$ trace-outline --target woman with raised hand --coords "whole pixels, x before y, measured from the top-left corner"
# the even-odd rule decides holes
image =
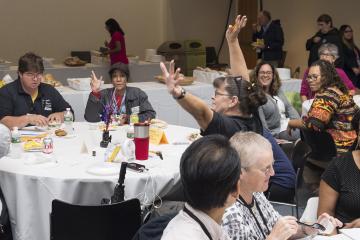
[[[160,63],[161,69],[165,78],[168,91],[177,101],[179,105],[193,116],[200,126],[202,135],[217,134],[222,134],[229,138],[238,131],[254,131],[266,137],[271,143],[273,147],[276,174],[271,180],[273,191],[271,191],[271,195],[274,199],[288,201],[293,200],[295,181],[295,172],[289,160],[268,131],[264,129],[258,114],[258,108],[266,102],[266,97],[262,89],[255,84],[251,84],[248,80],[249,76],[244,58],[241,51],[234,54],[230,53],[231,62],[238,61],[243,63],[235,66],[240,77],[235,77],[231,76],[218,78],[213,81],[213,85],[215,89],[214,95],[212,98],[212,105],[210,108],[204,101],[188,92],[178,84],[182,77],[179,75],[180,69],[174,69],[174,62],[171,60],[169,71],[163,63]],[[236,21],[236,25],[228,28],[227,35],[228,39],[237,39],[237,35],[242,27],[246,24],[246,17],[237,16]]]
[[[128,69],[120,66],[115,66],[110,69],[109,74],[112,80],[113,88],[100,89],[102,77],[98,78],[93,71],[91,77],[91,87],[92,91],[89,95],[84,116],[85,120],[89,122],[98,122],[102,120],[105,121],[104,116],[110,114],[115,116],[120,125],[129,123],[129,117],[137,107],[140,122],[155,118],[156,114],[150,102],[149,102],[147,94],[139,88],[126,86],[129,75]]]

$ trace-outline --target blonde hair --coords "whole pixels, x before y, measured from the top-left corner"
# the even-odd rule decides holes
[[[267,152],[272,152],[272,147],[270,143],[267,139],[260,135],[254,132],[238,132],[231,137],[230,142],[233,148],[235,148],[238,153],[241,163],[242,167],[249,167],[257,163],[258,158],[253,156],[257,156],[262,153]]]

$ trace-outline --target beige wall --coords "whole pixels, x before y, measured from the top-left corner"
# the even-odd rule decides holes
[[[316,24],[317,17],[323,13],[328,13],[333,17],[334,26],[338,27],[343,24],[350,24],[353,28],[355,32],[355,38],[358,45],[360,45],[360,24],[359,19],[360,1],[356,0],[348,0],[344,1],[334,0],[303,0],[299,1],[291,0],[264,0],[264,9],[269,10],[272,14],[272,19],[281,19],[282,24],[285,36],[285,44],[284,48],[288,51],[287,58],[285,64],[292,67],[301,66],[302,73],[307,66],[308,53],[305,49],[306,40],[312,36],[317,31]]]
[[[56,62],[62,62],[65,57],[69,55],[71,50],[83,50],[98,49],[103,43],[108,34],[104,28],[104,22],[110,17],[116,18],[126,33],[127,47],[128,53],[144,56],[144,49],[157,47],[162,42],[164,37],[163,16],[163,2],[167,0],[111,0],[97,1],[75,0],[76,1],[66,0],[59,1],[53,0],[39,0],[33,1],[11,0],[1,0],[1,6],[0,23],[1,42],[0,58],[6,59],[15,62],[25,52],[31,50],[43,56],[52,57],[56,58]]]
[[[78,0],[74,1],[66,0],[61,1],[49,0],[24,1],[18,0],[2,0],[2,11],[0,18],[1,45],[0,58],[6,59],[16,63],[19,57],[27,51],[33,51],[43,56],[54,57],[56,62],[61,62],[69,55],[71,50],[83,50],[98,49],[109,35],[104,28],[104,23],[107,18],[114,17],[121,25],[126,33],[127,52],[144,58],[144,48],[156,48],[165,40],[203,39],[206,46],[215,46],[218,50],[223,32],[229,0],[129,0],[115,0],[93,1]],[[228,61],[227,47],[225,42],[222,59]]]
[[[214,46],[218,52],[218,50],[223,36],[230,0],[167,0],[165,3],[165,10],[166,8],[165,16],[167,20],[165,27],[166,36],[167,40],[174,40],[197,39],[203,40],[204,44],[207,46]],[[228,62],[228,51],[226,41],[225,41],[221,52],[219,62]],[[235,8],[236,1],[234,0],[231,13],[230,21],[233,22],[236,6]]]

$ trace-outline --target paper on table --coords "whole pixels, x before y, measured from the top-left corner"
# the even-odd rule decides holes
[[[354,228],[350,229],[340,229],[340,232],[345,235],[351,239],[359,239],[360,235],[360,228]]]
[[[336,234],[338,235],[328,236],[323,236],[319,235],[314,237],[313,240],[352,240],[343,234]]]

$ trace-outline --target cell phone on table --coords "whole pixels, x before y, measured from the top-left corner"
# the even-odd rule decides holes
[[[139,172],[143,172],[147,170],[149,170],[145,167],[146,166],[141,164],[135,163],[128,163],[127,166],[127,168],[131,168],[129,169]]]

